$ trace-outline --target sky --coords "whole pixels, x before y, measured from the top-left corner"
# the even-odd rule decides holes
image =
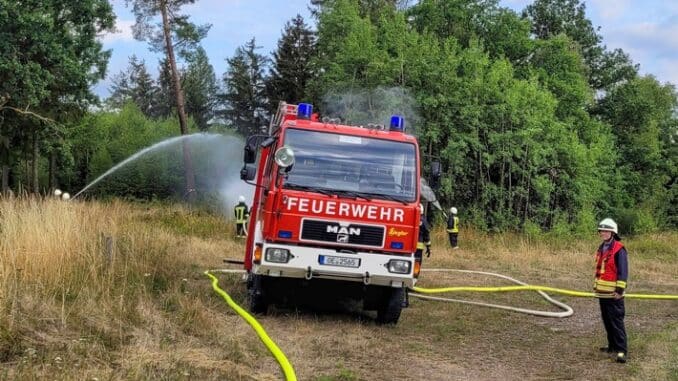
[[[632,60],[639,65],[641,74],[652,74],[662,83],[669,82],[678,85],[678,0],[586,0],[587,17],[598,27],[604,43],[610,50],[620,48],[630,55]],[[183,13],[190,15],[190,20],[197,24],[212,24],[209,34],[202,42],[219,80],[226,70],[226,59],[233,56],[237,47],[242,46],[253,37],[261,48],[258,53],[269,55],[274,51],[286,23],[300,13],[309,25],[313,25],[308,6],[309,0],[197,0],[195,4],[183,7]],[[147,43],[133,40],[131,28],[135,21],[130,9],[125,6],[125,0],[111,0],[117,17],[116,32],[103,35],[104,48],[113,50],[106,79],[98,83],[92,90],[101,97],[108,97],[112,76],[126,69],[132,54],[143,60],[155,77],[160,56],[149,51]],[[501,5],[519,12],[532,0],[499,0]]]

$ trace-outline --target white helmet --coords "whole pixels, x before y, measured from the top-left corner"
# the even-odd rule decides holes
[[[455,214],[457,214],[457,208],[455,207],[451,207],[450,209],[450,213]]]
[[[618,234],[618,227],[616,222],[610,218],[604,218],[598,225],[598,231],[609,231],[615,233],[613,234]]]
[[[59,189],[55,189],[53,193],[55,197],[61,197],[62,193],[63,192]]]
[[[245,197],[241,195],[240,195],[238,199],[239,202],[245,202]]]
[[[420,212],[420,214],[423,215],[424,213],[424,207],[422,203],[421,202],[419,206]]]

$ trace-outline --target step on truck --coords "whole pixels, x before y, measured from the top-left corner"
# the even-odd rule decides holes
[[[311,291],[316,300],[333,303],[344,298],[361,302],[364,310],[377,311],[377,321],[386,324],[396,324],[406,301],[407,289],[414,286],[420,271],[421,259],[415,256],[420,218],[420,172],[418,143],[414,137],[405,133],[404,118],[393,115],[388,126],[373,124],[362,126],[342,125],[338,119],[320,119],[312,111],[312,105],[303,103],[296,105],[281,102],[270,124],[268,134],[248,136],[244,149],[244,166],[241,171],[241,178],[255,187],[248,228],[244,266],[247,273],[249,308],[254,313],[266,313],[270,305],[293,301]]]

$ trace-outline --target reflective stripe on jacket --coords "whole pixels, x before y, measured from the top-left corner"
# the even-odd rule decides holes
[[[241,224],[245,223],[247,221],[248,215],[248,209],[247,205],[243,203],[240,203],[235,206],[234,211],[236,222],[236,223]]]
[[[604,294],[610,294],[616,291],[617,288],[624,289],[626,288],[626,280],[624,274],[624,279],[620,279],[618,275],[618,265],[616,262],[618,252],[624,248],[620,241],[613,240],[613,241],[606,251],[603,251],[604,245],[601,245],[596,254],[596,269],[594,285],[594,289],[597,293]]]
[[[449,233],[458,233],[459,218],[457,216],[451,215],[450,215],[449,219],[448,217],[447,230],[445,230]]]

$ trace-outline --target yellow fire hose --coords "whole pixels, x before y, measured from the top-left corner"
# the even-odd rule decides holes
[[[447,269],[426,269],[421,271],[436,272],[458,272],[482,274],[500,277],[518,283],[518,286],[478,287],[454,287],[432,288],[414,287],[411,296],[424,299],[457,302],[508,310],[539,316],[563,318],[573,314],[572,308],[565,304],[552,299],[544,291],[579,297],[602,297],[592,292],[582,292],[544,286],[529,285],[504,275],[493,273],[467,270]],[[553,312],[537,311],[508,306],[429,296],[420,294],[431,294],[451,292],[510,292],[513,291],[536,291],[553,304],[563,309],[563,312]],[[218,279],[210,272],[233,273],[244,273],[244,270],[226,269],[222,270],[208,270],[203,273],[212,280],[212,288],[226,301],[228,305],[250,324],[263,342],[279,363],[287,381],[297,381],[293,367],[282,351],[271,339],[256,319],[236,303],[232,299],[225,291],[218,286]],[[625,298],[642,299],[669,300],[678,300],[678,295],[634,294],[625,294]]]
[[[591,292],[585,292],[542,286],[529,285],[499,274],[484,272],[466,270],[446,269],[430,269],[421,271],[438,272],[445,272],[452,271],[470,273],[475,273],[502,277],[521,284],[517,286],[481,287],[468,287],[462,286],[458,287],[428,288],[414,287],[413,290],[423,294],[428,294],[452,292],[499,292],[522,291],[544,291],[578,297],[587,297],[602,298],[607,297]],[[678,300],[678,295],[654,294],[628,294],[624,293],[624,298],[639,299],[672,300]]]
[[[498,292],[521,291],[543,291],[556,293],[578,297],[592,297],[601,298],[606,297],[590,292],[585,292],[575,291],[544,286],[521,285],[518,286],[484,287],[456,287],[434,288],[428,288],[414,287],[414,291],[421,293],[428,294],[451,292],[461,292],[465,291],[478,292]],[[678,295],[665,295],[643,294],[624,294],[624,298],[643,299],[676,300],[678,300]]]
[[[296,381],[297,379],[293,368],[289,361],[277,345],[273,342],[264,329],[255,318],[236,303],[232,299],[227,293],[218,286],[218,279],[207,270],[203,273],[211,279],[212,288],[226,301],[229,306],[250,324],[262,341],[273,355],[280,365],[287,381]],[[238,270],[237,272],[242,272],[242,270]]]

